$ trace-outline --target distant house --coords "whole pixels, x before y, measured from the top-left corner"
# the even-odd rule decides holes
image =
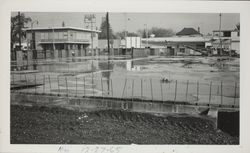
[[[183,28],[181,31],[176,33],[176,36],[202,36],[202,35],[199,31],[199,27],[197,32],[194,28]]]

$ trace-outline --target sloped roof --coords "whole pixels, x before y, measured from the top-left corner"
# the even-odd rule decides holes
[[[176,33],[177,37],[179,35],[194,35],[201,34],[193,28],[183,28],[180,32]]]

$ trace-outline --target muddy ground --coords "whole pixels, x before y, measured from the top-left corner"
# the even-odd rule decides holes
[[[214,128],[214,123],[211,121],[196,117],[178,116],[166,116],[168,117],[156,116],[151,114],[139,113],[117,110],[103,110],[88,112],[81,112],[69,110],[61,108],[38,106],[31,106],[11,105],[11,144],[133,144],[212,144],[239,144],[239,138],[231,136],[228,134]]]

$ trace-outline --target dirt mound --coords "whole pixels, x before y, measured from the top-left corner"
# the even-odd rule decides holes
[[[117,110],[105,110],[90,112],[81,112],[68,110],[60,108],[52,108],[35,106],[29,107],[25,106],[13,105],[11,108],[11,144],[65,144],[63,143],[71,144],[140,144],[239,144],[239,137],[233,137],[220,131],[215,130],[212,122],[204,119],[193,117],[176,117],[170,116],[164,117],[151,114],[140,113]]]

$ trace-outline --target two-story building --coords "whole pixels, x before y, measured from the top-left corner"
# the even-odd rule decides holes
[[[33,50],[32,53],[33,59],[37,59],[58,58],[63,58],[75,56],[86,56],[87,54],[91,54],[91,48],[93,48],[93,52],[98,46],[98,33],[101,31],[95,30],[86,29],[71,27],[49,27],[47,28],[40,28],[26,29],[26,35],[28,46],[28,50]]]

